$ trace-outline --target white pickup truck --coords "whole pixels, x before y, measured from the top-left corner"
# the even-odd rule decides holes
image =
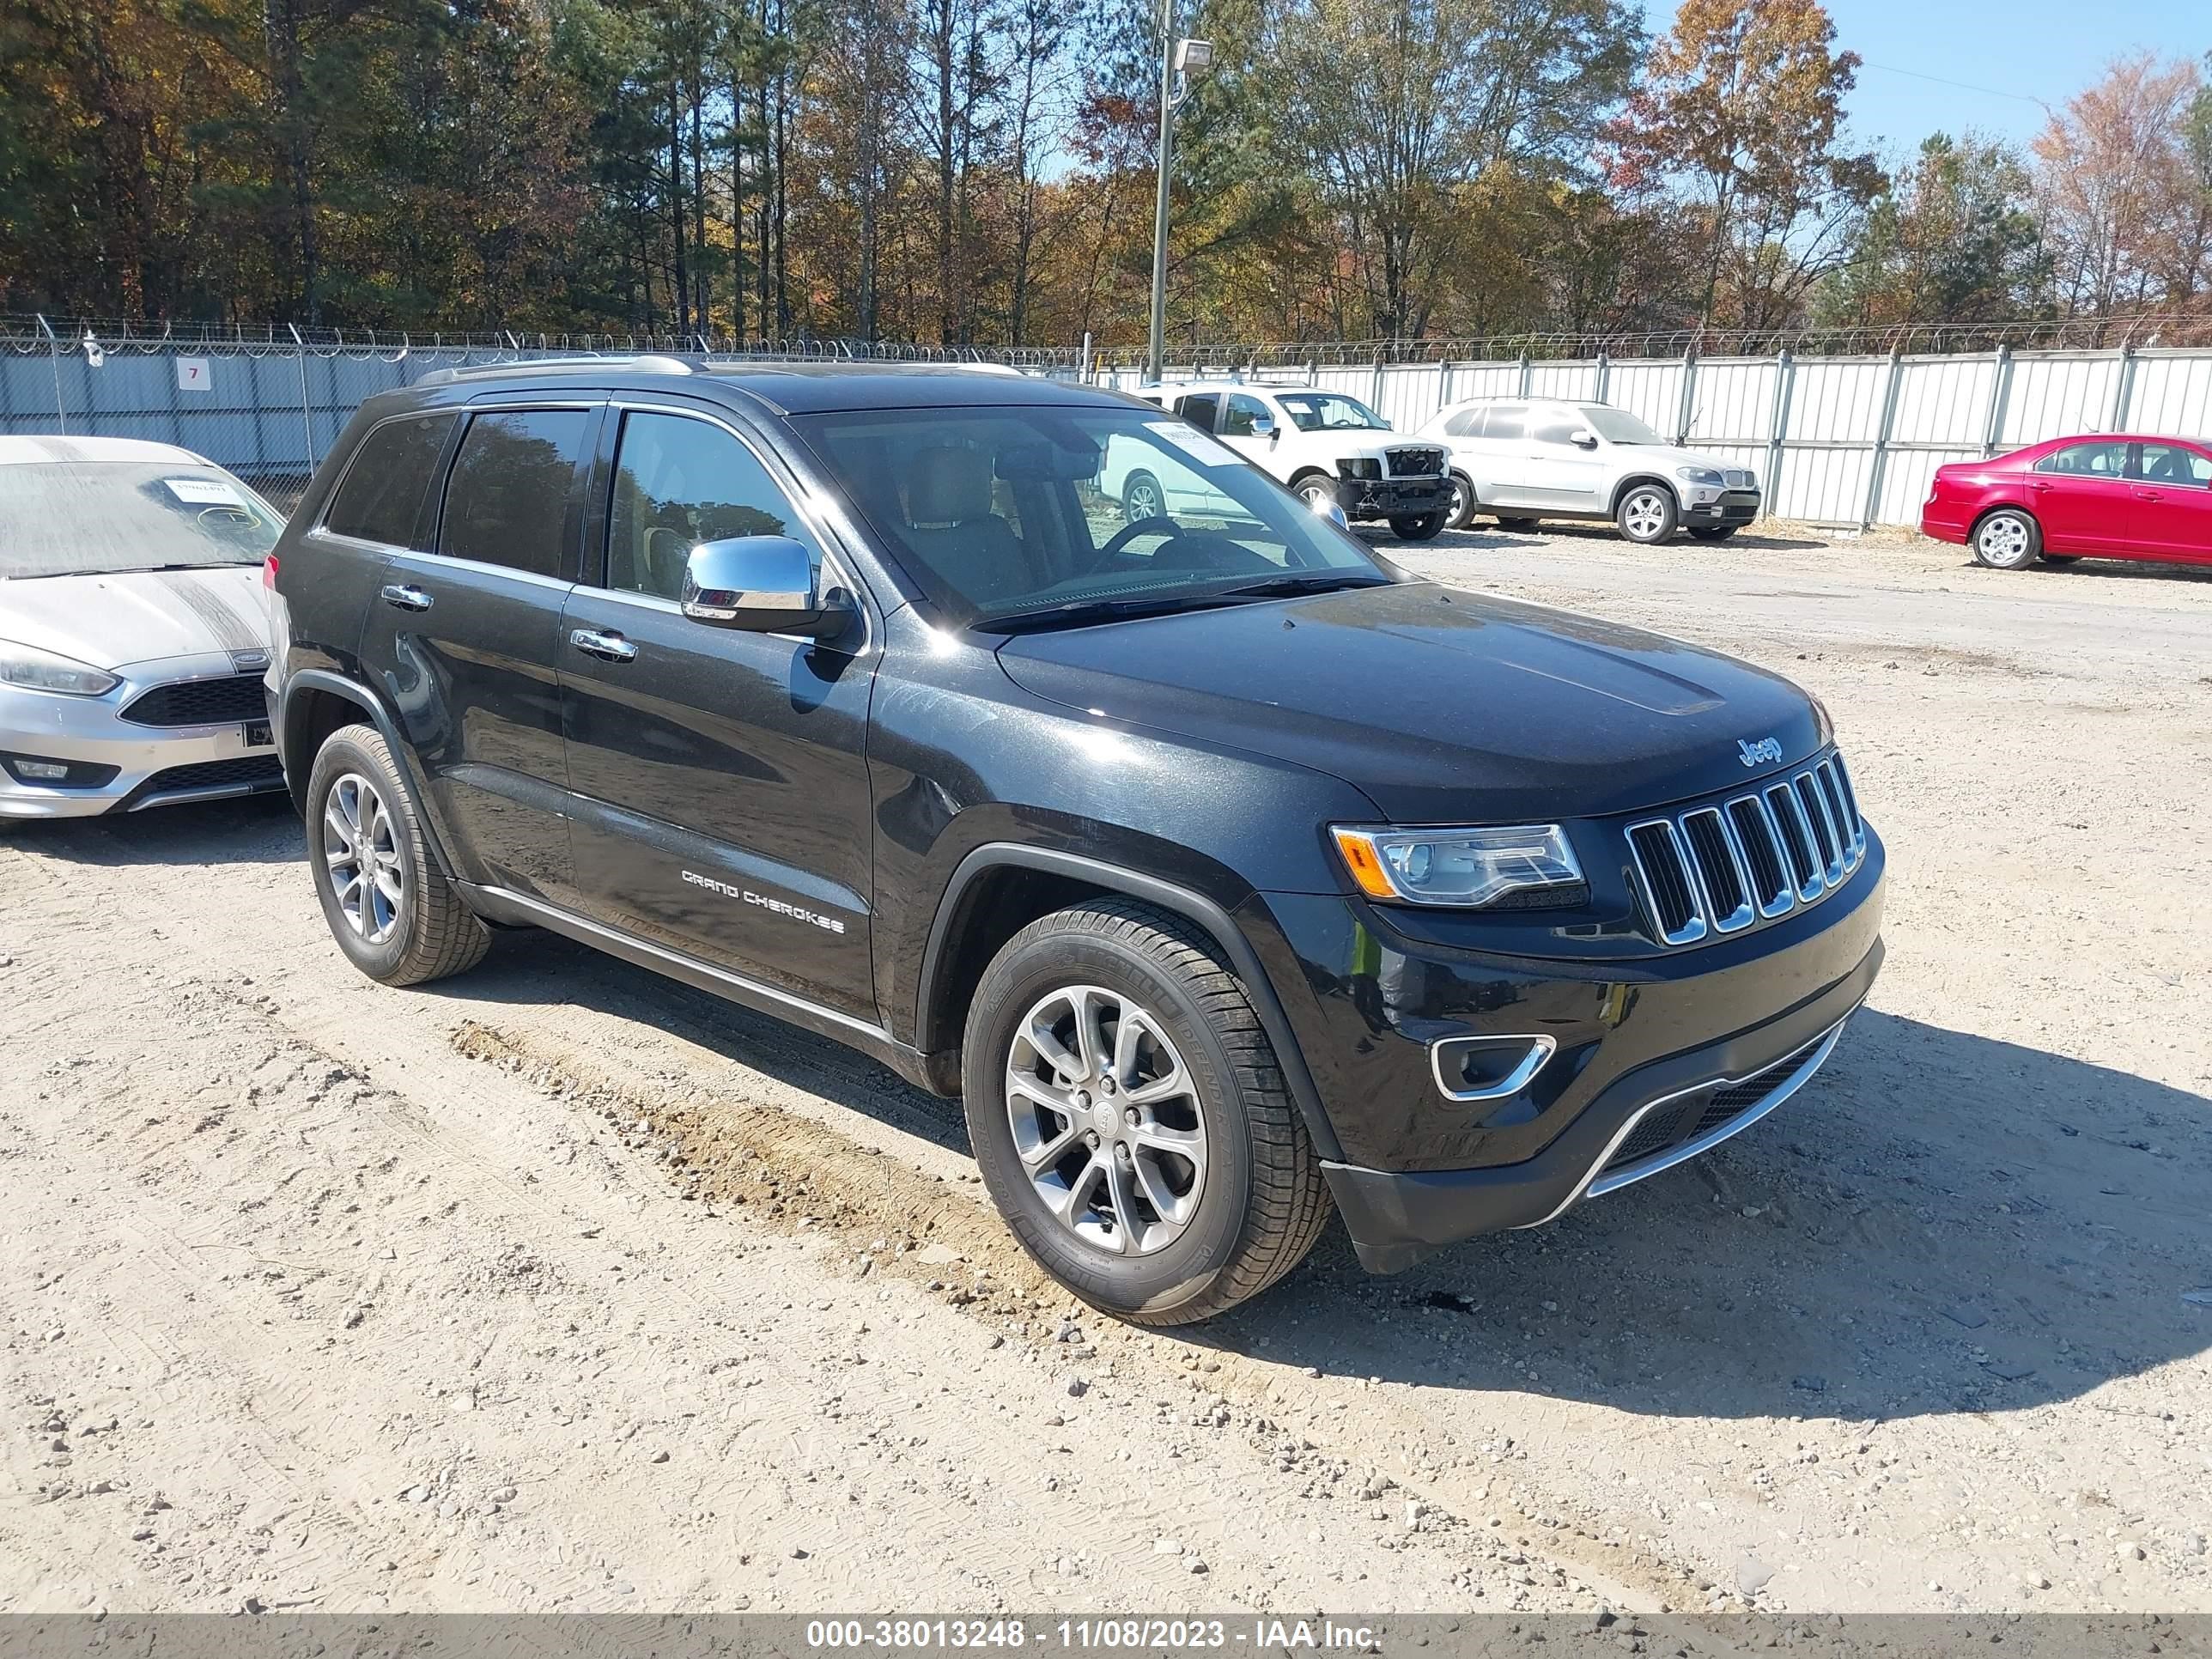
[[[1430,540],[1445,526],[1450,504],[1447,450],[1442,444],[1405,438],[1358,398],[1330,391],[1211,381],[1143,387],[1136,395],[1181,416],[1277,478],[1319,511],[1334,504],[1349,520],[1388,520],[1395,535],[1409,541]],[[1170,510],[1194,510],[1200,503],[1181,498],[1202,481],[1165,477],[1138,459],[1133,447],[1108,445],[1099,484],[1132,521]]]

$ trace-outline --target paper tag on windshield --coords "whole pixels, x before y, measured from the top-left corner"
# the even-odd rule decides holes
[[[1241,465],[1243,458],[1184,420],[1146,421],[1146,427],[1200,462],[1212,466]]]
[[[188,504],[244,506],[243,499],[233,487],[219,481],[188,478],[167,478],[162,482],[177,499]]]

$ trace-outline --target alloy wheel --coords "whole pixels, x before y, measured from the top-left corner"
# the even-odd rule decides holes
[[[1647,489],[1635,492],[1624,505],[1622,514],[1623,526],[1633,538],[1642,541],[1656,538],[1666,528],[1667,507],[1664,500],[1655,491]]]
[[[1128,484],[1125,494],[1124,508],[1125,521],[1133,523],[1164,515],[1164,507],[1159,487],[1149,477],[1140,477]]]
[[[1207,1170],[1205,1121],[1191,1075],[1158,1018],[1121,994],[1091,985],[1057,988],[1036,1002],[1024,1017],[1011,1042],[1006,1070],[1006,1107],[1016,1152],[1035,1189],[1056,1222],[1094,1249],[1116,1255],[1149,1255],[1174,1243],[1196,1215]]]
[[[368,944],[385,944],[398,928],[404,917],[406,896],[404,862],[397,843],[397,828],[387,805],[373,781],[358,773],[346,773],[337,779],[327,794],[323,818],[322,858],[338,909],[353,932]]]
[[[2029,548],[2028,525],[2019,517],[2001,514],[1986,520],[1977,532],[1977,548],[1986,562],[1998,566],[2010,566],[2026,562]]]

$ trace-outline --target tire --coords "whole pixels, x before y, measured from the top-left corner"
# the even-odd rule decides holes
[[[1538,527],[1540,521],[1535,518],[1522,516],[1498,516],[1495,521],[1501,529],[1516,532],[1532,532]]]
[[[1455,530],[1465,530],[1470,526],[1479,509],[1479,499],[1471,481],[1462,475],[1455,473],[1450,477],[1451,497],[1447,511],[1448,527]]]
[[[1394,516],[1388,520],[1392,532],[1400,539],[1410,542],[1423,542],[1433,539],[1443,531],[1449,515],[1446,510],[1437,510],[1425,514]]]
[[[386,985],[403,987],[434,980],[472,968],[488,951],[491,935],[430,859],[416,805],[383,737],[368,725],[342,726],[325,741],[313,765],[306,799],[309,865],[326,922],[343,954],[365,975]],[[363,846],[374,849],[372,865],[365,870],[356,856]],[[337,856],[342,849],[357,854],[349,863]]]
[[[1638,545],[1656,545],[1670,538],[1679,526],[1679,509],[1674,495],[1662,484],[1640,482],[1626,490],[1616,505],[1615,523],[1623,538]]]
[[[1165,516],[1164,495],[1157,480],[1149,472],[1139,471],[1130,475],[1125,482],[1121,503],[1125,522],[1134,523],[1147,518]]]
[[[1238,981],[1208,940],[1173,913],[1138,901],[1106,897],[1042,917],[1013,937],[985,970],[969,1011],[963,1036],[963,1095],[972,1146],[986,1188],[1025,1250],[1061,1285],[1099,1310],[1142,1326],[1174,1326],[1206,1319],[1261,1293],[1304,1260],[1323,1231],[1333,1208],[1321,1166],[1267,1037]],[[1097,1064],[1070,1086],[1065,1065],[1083,1059],[1074,1036],[1078,1000],[1091,1010]],[[1170,1092],[1140,1106],[1112,1106],[1115,1097],[1160,1085]],[[1133,1012],[1139,1029],[1126,1053],[1115,1047]],[[1056,1046],[1063,1065],[1049,1061],[1033,1030]],[[1024,1077],[1036,1094],[1009,1086]],[[1020,1147],[1039,1162],[1034,1177]]]
[[[1740,526],[1706,526],[1692,527],[1688,533],[1694,538],[1702,542],[1717,543],[1725,541],[1735,534]]]
[[[2030,514],[2018,508],[2004,507],[1985,515],[1973,528],[1971,543],[1974,561],[1990,568],[2015,571],[2033,563],[2042,551],[2042,533],[2039,524]]]
[[[1324,473],[1310,473],[1296,480],[1290,488],[1310,510],[1322,511],[1338,500],[1334,483]]]

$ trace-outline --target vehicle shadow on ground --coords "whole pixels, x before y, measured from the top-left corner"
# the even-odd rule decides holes
[[[1367,1276],[1335,1224],[1308,1263],[1265,1297],[1208,1325],[1163,1334],[1163,1340],[1238,1352],[1267,1364],[1437,1388],[1538,1394],[1654,1415],[1872,1418],[2047,1405],[2212,1349],[2212,1310],[2182,1302],[2181,1293],[2211,1283],[2212,1100],[2123,1072],[1868,1010],[1856,1017],[1828,1068],[1778,1114],[1710,1155],[1577,1210],[1552,1227],[1472,1240],[1395,1278]],[[541,1008],[566,1002],[668,1031],[727,1060],[959,1154],[969,1151],[959,1103],[939,1100],[845,1048],[549,934],[508,933],[481,969],[449,984],[453,996]]]
[[[87,865],[113,866],[142,865],[273,864],[300,860],[305,850],[301,828],[288,796],[279,791],[259,796],[153,809],[144,811],[88,818],[16,822],[7,827],[5,845],[23,853]]]

